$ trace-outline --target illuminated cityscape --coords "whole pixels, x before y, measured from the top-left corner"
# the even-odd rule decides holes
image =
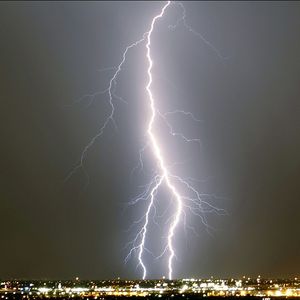
[[[56,298],[63,299],[76,298],[95,299],[137,297],[151,298],[156,297],[165,299],[174,298],[182,298],[193,299],[207,297],[259,297],[265,300],[273,298],[287,297],[300,298],[300,281],[298,278],[290,279],[264,279],[260,276],[253,278],[244,276],[240,279],[218,279],[212,277],[208,279],[194,279],[166,280],[165,278],[158,280],[125,280],[121,279],[96,281],[79,280],[78,276],[75,280],[48,281],[44,280],[7,280],[1,281],[1,287],[0,291],[1,299],[33,299]]]

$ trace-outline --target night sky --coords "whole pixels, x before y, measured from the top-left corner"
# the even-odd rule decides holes
[[[102,71],[98,69],[118,65],[126,45],[140,38],[147,29],[153,16],[158,13],[163,3],[157,2],[71,2],[0,2],[0,29],[1,169],[0,192],[1,206],[0,229],[0,278],[116,278],[139,278],[141,274],[134,258],[124,265],[125,245],[134,236],[125,230],[146,210],[144,206],[126,208],[126,203],[140,191],[139,186],[146,183],[147,175],[137,172],[130,178],[131,169],[137,164],[148,110],[145,100],[145,53],[144,45],[132,50],[120,76],[117,91],[129,104],[116,101],[116,119],[118,130],[109,125],[102,138],[97,140],[86,156],[85,167],[90,179],[79,169],[67,182],[63,181],[77,163],[84,147],[98,131],[109,111],[106,95],[97,96],[90,106],[88,97],[78,101],[84,95],[106,89],[112,70]],[[209,198],[214,205],[226,209],[228,215],[207,214],[208,223],[215,228],[209,234],[197,217],[192,220],[199,237],[178,231],[177,254],[174,270],[174,277],[237,277],[243,275],[273,277],[299,276],[300,256],[300,138],[300,2],[261,2],[185,2],[188,23],[218,49],[225,59],[220,59],[213,49],[181,26],[173,31],[168,29],[168,24],[174,24],[179,15],[178,7],[170,8],[165,19],[159,22],[153,37],[154,83],[155,94],[161,110],[180,109],[192,111],[202,122],[195,124],[179,118],[174,120],[174,126],[190,137],[200,137],[202,146],[189,146],[165,142],[167,157],[175,157],[181,163],[174,170],[201,179],[198,188],[205,193],[218,196]],[[150,255],[146,260],[150,266],[149,277],[160,277],[166,274],[165,262],[153,262]],[[158,249],[159,245],[153,238],[157,232],[155,228],[148,242],[149,248]],[[148,171],[152,160],[148,159]]]

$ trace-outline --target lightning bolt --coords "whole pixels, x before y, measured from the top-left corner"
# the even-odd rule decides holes
[[[125,48],[119,65],[111,68],[102,69],[101,71],[110,70],[115,71],[109,82],[108,86],[105,90],[89,95],[84,95],[93,101],[96,96],[102,94],[108,94],[108,101],[110,108],[110,112],[102,126],[98,132],[85,147],[81,155],[79,164],[70,172],[66,179],[70,178],[80,167],[84,170],[84,160],[90,147],[92,147],[96,140],[103,135],[104,131],[111,122],[117,128],[114,118],[115,107],[114,100],[125,101],[122,97],[116,95],[115,91],[117,83],[117,78],[123,67],[129,50],[141,44],[144,44],[146,52],[145,56],[147,65],[147,79],[145,87],[150,114],[147,124],[146,136],[147,141],[143,148],[139,151],[139,166],[143,170],[143,154],[149,146],[150,147],[157,166],[153,176],[149,183],[145,186],[143,192],[130,202],[131,206],[143,200],[147,203],[145,214],[131,225],[133,226],[140,226],[140,228],[132,241],[125,246],[131,248],[125,259],[125,263],[130,259],[132,255],[137,254],[138,264],[142,270],[142,277],[144,280],[147,276],[147,268],[143,259],[145,251],[155,256],[146,246],[146,241],[148,230],[152,214],[156,215],[156,196],[160,187],[164,186],[167,190],[170,196],[175,212],[166,220],[167,230],[166,244],[160,255],[156,256],[156,260],[168,254],[168,278],[173,279],[173,262],[176,255],[174,245],[174,241],[176,234],[176,229],[182,220],[184,228],[188,228],[195,232],[194,228],[187,224],[187,214],[190,213],[199,217],[207,229],[211,229],[206,219],[205,213],[214,212],[221,214],[225,214],[224,210],[215,207],[205,200],[207,195],[200,194],[193,185],[196,180],[192,178],[184,178],[172,173],[172,165],[168,165],[165,160],[163,154],[163,149],[158,140],[154,127],[156,121],[159,117],[164,123],[168,129],[171,136],[179,137],[186,143],[195,142],[199,143],[199,139],[193,139],[185,137],[182,133],[175,132],[167,118],[170,115],[175,115],[180,114],[196,122],[200,121],[190,112],[178,110],[162,113],[158,110],[155,98],[152,91],[153,75],[152,71],[153,65],[153,61],[151,49],[151,39],[158,22],[164,16],[166,11],[171,4],[177,4],[183,12],[175,25],[169,25],[169,29],[175,30],[180,23],[190,32],[197,36],[216,52],[219,58],[222,58],[221,53],[199,33],[189,26],[186,21],[186,14],[185,9],[182,3],[167,1],[163,6],[158,14],[152,18],[149,30],[143,34],[142,38],[134,42]],[[152,221],[156,224],[154,216]],[[133,172],[138,168],[136,167]]]
[[[155,120],[156,116],[156,112],[155,101],[151,90],[152,80],[152,73],[153,61],[151,55],[151,37],[153,32],[154,26],[158,19],[164,15],[166,8],[170,5],[171,1],[168,1],[163,7],[159,15],[155,16],[152,21],[150,29],[147,35],[147,42],[146,44],[147,52],[146,56],[148,61],[148,82],[146,88],[149,98],[150,105],[151,109],[151,116],[148,127],[147,132],[150,138],[152,145],[154,154],[159,163],[161,170],[162,174],[160,182],[154,188],[151,193],[156,190],[164,180],[166,184],[171,193],[175,197],[176,201],[176,212],[170,226],[168,234],[168,248],[170,252],[168,263],[168,276],[171,280],[173,271],[172,267],[172,263],[175,253],[173,246],[173,239],[174,233],[180,219],[182,213],[182,209],[183,205],[181,196],[178,192],[173,184],[163,158],[160,147],[156,139],[155,135],[153,131],[153,124]],[[139,260],[142,265],[141,256],[142,256],[143,244],[146,232],[145,229],[139,252]],[[144,271],[143,280],[146,276],[145,267],[142,264]],[[153,201],[153,197],[151,197],[151,203]]]

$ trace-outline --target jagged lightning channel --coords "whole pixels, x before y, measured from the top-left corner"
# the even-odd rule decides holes
[[[182,219],[184,228],[188,228],[195,232],[192,226],[187,225],[187,213],[198,216],[207,229],[211,229],[206,219],[205,213],[214,212],[221,214],[226,212],[222,209],[215,207],[203,199],[204,195],[199,193],[193,185],[192,182],[197,180],[190,178],[183,178],[170,172],[172,165],[167,165],[162,154],[162,147],[159,143],[153,127],[155,122],[158,117],[162,120],[169,130],[169,135],[181,138],[185,142],[199,142],[199,139],[191,139],[186,137],[181,133],[175,132],[166,117],[172,114],[181,114],[191,118],[193,121],[200,122],[192,113],[180,110],[161,113],[157,107],[156,102],[151,89],[153,80],[152,68],[153,66],[153,61],[151,49],[151,38],[157,23],[165,14],[166,10],[171,4],[175,4],[180,7],[182,12],[180,17],[175,25],[169,25],[169,29],[175,29],[181,22],[184,27],[198,37],[214,50],[219,58],[223,59],[219,51],[199,33],[187,24],[186,19],[186,13],[183,4],[179,2],[167,1],[160,10],[159,14],[153,17],[148,31],[143,34],[142,38],[134,42],[126,47],[122,55],[122,59],[119,65],[111,68],[107,68],[102,70],[115,70],[106,89],[91,95],[84,95],[93,101],[97,95],[108,93],[108,100],[110,108],[110,112],[102,126],[98,132],[85,147],[82,152],[79,163],[69,174],[66,179],[68,179],[80,168],[84,169],[84,161],[88,151],[93,145],[98,138],[102,136],[109,123],[111,123],[116,127],[114,116],[115,109],[114,100],[125,101],[122,97],[118,96],[115,92],[118,76],[126,60],[127,54],[129,50],[141,44],[145,43],[147,71],[147,81],[145,86],[145,90],[148,97],[148,104],[150,108],[150,116],[147,123],[147,142],[139,153],[139,163],[141,168],[143,168],[143,160],[142,155],[146,148],[151,147],[152,152],[157,164],[157,168],[151,180],[146,186],[143,192],[130,202],[131,206],[142,200],[148,202],[147,208],[145,214],[131,225],[141,225],[134,239],[126,245],[131,247],[129,252],[125,259],[125,263],[130,259],[133,254],[137,253],[138,263],[142,270],[142,276],[144,280],[147,275],[147,268],[143,258],[145,252],[151,253],[154,256],[146,246],[146,241],[151,212],[156,210],[155,201],[155,197],[160,187],[164,185],[170,193],[172,203],[175,208],[175,212],[166,220],[165,225],[168,225],[166,244],[163,249],[160,255],[156,256],[157,260],[168,253],[168,278],[173,279],[173,261],[175,257],[174,241],[176,229]]]
[[[180,219],[182,212],[182,205],[183,207],[181,196],[173,184],[169,174],[169,172],[162,156],[160,146],[153,131],[153,124],[155,120],[157,110],[155,106],[155,101],[151,90],[152,80],[152,73],[153,61],[151,55],[151,36],[153,32],[155,24],[164,14],[167,7],[170,5],[171,1],[168,1],[163,7],[159,15],[158,15],[153,18],[149,32],[147,35],[147,42],[146,44],[147,52],[146,56],[148,61],[148,82],[146,88],[149,98],[151,110],[151,115],[150,120],[148,126],[147,132],[150,138],[155,156],[159,163],[161,170],[162,174],[160,183],[165,182],[172,195],[174,195],[176,202],[176,212],[170,226],[168,234],[168,248],[170,252],[168,263],[168,278],[171,279],[173,270],[172,263],[175,253],[173,246],[173,238],[176,227]],[[143,251],[141,246],[140,253]],[[155,186],[156,190],[159,186]],[[144,279],[146,275],[144,271]],[[141,256],[139,253],[139,260]]]

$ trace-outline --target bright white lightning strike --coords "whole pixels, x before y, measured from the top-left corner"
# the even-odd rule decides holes
[[[172,269],[172,263],[175,253],[172,241],[176,227],[180,219],[182,212],[182,200],[180,195],[173,184],[161,153],[160,147],[152,130],[153,124],[155,120],[156,114],[156,109],[154,100],[151,89],[152,80],[152,76],[151,69],[152,71],[153,62],[151,56],[151,37],[156,21],[163,16],[166,9],[170,4],[172,2],[168,1],[162,9],[159,15],[155,16],[152,21],[150,29],[147,35],[147,42],[146,46],[147,50],[148,70],[147,69],[149,80],[146,89],[148,93],[151,109],[151,117],[149,123],[147,132],[149,135],[152,145],[155,156],[159,162],[162,174],[160,184],[165,181],[169,189],[174,196],[176,200],[176,212],[173,220],[170,226],[168,236],[168,248],[170,252],[168,263],[168,278],[171,279],[173,270]],[[143,250],[141,243],[139,254],[139,259],[142,264],[141,258],[141,254]],[[143,280],[146,276],[146,270],[144,269]],[[155,185],[155,189],[159,188]],[[145,232],[146,235],[146,229]]]
[[[213,206],[206,201],[202,199],[204,197],[192,186],[190,178],[183,178],[171,172],[171,166],[167,165],[162,154],[162,148],[159,143],[153,128],[156,118],[162,119],[169,130],[170,135],[179,137],[185,142],[199,142],[199,139],[189,139],[180,133],[174,132],[171,125],[167,120],[167,115],[176,114],[180,114],[190,117],[194,121],[199,121],[192,113],[179,110],[175,110],[170,112],[161,113],[158,109],[151,89],[153,80],[152,68],[153,66],[153,59],[151,55],[151,38],[158,20],[163,17],[168,7],[172,4],[179,5],[182,11],[182,15],[176,25],[170,25],[169,29],[175,29],[181,21],[183,26],[195,35],[199,37],[221,57],[218,51],[199,33],[190,27],[186,22],[186,15],[183,3],[167,1],[161,9],[159,14],[152,19],[149,31],[145,32],[142,38],[128,46],[123,53],[121,62],[118,66],[111,69],[115,71],[109,82],[108,88],[103,91],[88,96],[93,100],[96,95],[107,93],[110,107],[110,113],[97,134],[94,136],[84,149],[80,158],[80,162],[67,177],[68,178],[79,168],[83,168],[83,164],[88,150],[103,133],[110,122],[116,126],[114,119],[114,113],[115,109],[113,99],[124,100],[115,94],[115,90],[117,82],[117,78],[126,60],[126,55],[130,49],[139,45],[145,43],[147,70],[148,79],[145,88],[151,113],[147,125],[147,132],[148,139],[147,144],[140,150],[140,164],[143,168],[142,154],[149,145],[152,149],[153,154],[158,166],[158,170],[151,181],[146,187],[143,193],[131,202],[132,206],[141,200],[149,201],[144,215],[132,225],[138,225],[142,224],[140,229],[134,239],[129,244],[131,248],[125,260],[127,262],[130,257],[137,252],[138,264],[143,272],[143,280],[147,275],[147,269],[143,259],[144,251],[150,252],[146,247],[146,240],[150,219],[150,212],[155,209],[155,197],[160,187],[164,184],[170,195],[175,208],[175,213],[167,220],[168,228],[167,241],[161,254],[155,258],[160,258],[168,253],[168,278],[173,279],[173,261],[175,256],[174,241],[177,226],[182,221],[184,226],[194,230],[193,227],[188,226],[186,220],[186,216],[188,212],[201,218],[202,222],[207,228],[209,227],[204,214],[208,212],[212,212],[223,213],[224,211]],[[180,193],[178,190],[180,186]]]

